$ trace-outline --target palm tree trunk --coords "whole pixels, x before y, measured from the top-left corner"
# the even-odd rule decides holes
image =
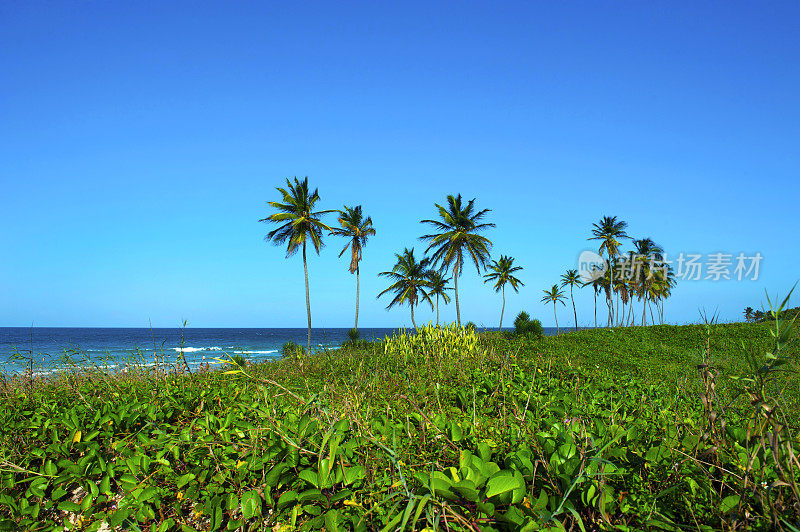
[[[555,301],[553,302],[554,308],[554,315],[557,331],[557,335],[559,334],[560,330],[558,324],[557,318],[556,307]]]
[[[575,324],[575,330],[577,331],[578,328],[577,323],[577,317],[576,310],[573,293],[573,287],[574,286],[570,285],[570,296],[572,301],[573,309]]]
[[[457,324],[460,328],[461,325],[460,316],[460,311],[458,291],[459,262],[457,258],[454,268],[454,284],[455,302],[457,314]]]
[[[594,327],[597,328],[597,292],[595,289],[594,294]]]
[[[360,272],[358,266],[356,268],[357,287],[356,296],[356,301],[355,324],[355,330],[358,330],[359,303],[360,287]]]
[[[311,354],[310,347],[310,339],[312,322],[311,321],[311,316],[310,301],[309,288],[308,271],[307,264],[306,247],[306,243],[304,240],[303,245],[303,257],[305,280],[305,290],[307,310],[308,331],[307,334],[307,354],[310,355]]]
[[[417,330],[418,330],[414,317],[414,307],[413,302],[410,306],[411,310],[411,317],[412,323],[416,331]]]
[[[642,323],[641,321],[642,326],[646,326],[646,311],[645,313],[647,306],[647,295],[646,292],[643,296],[643,306]]]
[[[610,309],[609,324],[614,324],[614,305],[613,298],[614,298],[613,269],[612,257],[609,252],[609,269],[610,275],[609,279],[610,287],[610,296],[609,301]]]
[[[436,326],[439,327],[439,296],[437,293],[436,302],[436,318],[437,316],[436,322]]]
[[[499,328],[498,330],[501,331],[502,329],[502,325],[504,313],[505,301],[505,297],[504,284],[502,287],[502,295],[503,301],[501,311],[500,323]]]

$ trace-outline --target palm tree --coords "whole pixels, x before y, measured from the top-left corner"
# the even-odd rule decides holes
[[[351,258],[349,269],[351,274],[355,273],[357,282],[356,298],[355,324],[354,329],[358,330],[359,301],[360,289],[360,276],[359,263],[362,258],[362,252],[363,248],[366,244],[368,237],[375,234],[371,217],[363,217],[361,204],[353,208],[345,205],[342,211],[339,211],[339,216],[338,221],[341,227],[332,230],[330,235],[342,236],[348,239],[347,243],[338,256],[340,257],[349,249],[351,250]]]
[[[582,287],[592,286],[594,297],[594,326],[597,327],[597,295],[603,291],[603,287],[604,277],[602,268],[593,265],[593,271],[590,280],[583,282]]]
[[[496,292],[502,291],[503,305],[502,303],[499,330],[502,330],[502,326],[505,304],[505,285],[508,283],[513,288],[515,292],[518,292],[518,287],[525,285],[512,274],[523,269],[521,266],[513,266],[514,259],[512,257],[501,255],[500,260],[494,260],[487,268],[491,271],[484,276],[484,283],[495,281],[494,288]]]
[[[441,297],[445,304],[449,304],[450,298],[446,291],[453,290],[447,285],[452,278],[446,278],[438,271],[434,270],[430,270],[428,274],[430,285],[429,295],[436,298],[436,325],[439,326],[439,298]]]
[[[613,298],[614,294],[614,283],[613,270],[614,262],[619,252],[619,248],[621,244],[620,240],[626,238],[630,238],[625,231],[627,227],[627,222],[617,220],[617,216],[605,216],[597,223],[593,224],[592,235],[588,240],[600,240],[599,253],[602,257],[605,251],[608,261],[610,274],[610,295],[609,325],[613,322],[614,318]]]
[[[643,301],[642,327],[646,325],[646,311],[648,307],[648,300],[651,296],[654,288],[654,279],[657,275],[658,269],[663,258],[663,249],[659,246],[650,238],[645,238],[632,241],[635,247],[635,259],[639,261],[639,268],[637,268],[636,277],[634,281],[638,288],[639,299]]]
[[[749,306],[745,308],[744,312],[744,316],[747,322],[749,322],[753,321],[753,319],[754,309]]]
[[[288,190],[277,186],[276,190],[282,194],[282,202],[268,202],[268,205],[279,211],[258,221],[283,224],[266,235],[265,240],[270,241],[277,245],[287,244],[287,257],[292,256],[301,246],[304,268],[308,327],[307,344],[308,353],[310,353],[311,315],[307,261],[306,244],[309,239],[318,255],[323,246],[322,235],[323,230],[332,230],[320,220],[321,216],[334,211],[328,210],[314,212],[314,206],[321,199],[316,188],[313,193],[309,193],[308,176],[301,181],[295,176],[293,184],[287,177],[286,181]]]
[[[458,279],[463,271],[464,255],[466,253],[475,265],[479,275],[489,257],[489,250],[492,244],[491,240],[477,233],[496,225],[492,223],[482,223],[482,219],[491,210],[485,209],[476,212],[474,205],[475,199],[470,200],[466,206],[462,208],[462,197],[460,193],[456,196],[447,195],[447,208],[436,203],[440,220],[422,220],[421,223],[428,224],[442,232],[425,235],[419,238],[431,242],[425,253],[436,247],[431,257],[433,266],[441,265],[441,270],[446,273],[451,266],[453,270],[454,288],[458,326],[461,326],[458,290]]]
[[[575,322],[575,330],[577,330],[577,317],[576,310],[573,293],[573,287],[581,285],[580,277],[576,269],[568,269],[566,273],[561,276],[561,287],[570,286],[570,296],[572,303]]]
[[[414,317],[414,306],[420,301],[427,301],[433,310],[433,303],[429,293],[430,286],[428,266],[430,262],[429,258],[424,258],[418,263],[414,256],[414,249],[406,248],[402,254],[395,254],[397,262],[391,271],[381,272],[378,276],[385,276],[395,281],[388,288],[380,293],[378,297],[390,291],[394,292],[395,296],[386,308],[388,309],[397,304],[408,303],[410,307],[412,324],[417,329]]]
[[[557,320],[556,307],[556,303],[560,302],[565,306],[564,297],[564,293],[559,288],[557,284],[554,284],[550,290],[543,290],[545,295],[541,301],[545,303],[548,303],[552,302],[554,307],[554,313],[555,321],[557,329],[557,335],[560,331]]]

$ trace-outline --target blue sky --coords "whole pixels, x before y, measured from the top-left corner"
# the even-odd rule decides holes
[[[434,216],[434,204],[457,192],[492,210],[494,254],[511,254],[523,268],[524,289],[508,297],[506,324],[523,308],[552,326],[552,309],[539,302],[542,294],[587,246],[591,224],[607,213],[628,221],[631,235],[652,237],[670,253],[762,253],[758,281],[682,281],[667,304],[666,319],[675,324],[698,320],[698,308],[717,309],[724,320],[738,319],[744,305],[759,306],[765,291],[785,293],[800,277],[797,233],[800,162],[800,45],[800,4],[793,2],[505,2],[326,2],[31,2],[0,4],[0,180],[3,192],[0,213],[0,326],[174,326],[187,319],[191,326],[304,327],[305,307],[301,260],[261,240],[268,227],[259,224],[284,177],[308,175],[321,194],[323,209],[361,203],[379,232],[367,246],[362,265],[361,327],[410,324],[407,307],[385,312],[385,302],[374,297],[386,285],[376,274],[393,266],[393,254],[408,245],[422,252],[420,219]],[[348,327],[353,318],[355,280],[338,254],[344,242],[330,238],[321,256],[309,260],[314,326]],[[498,322],[501,299],[469,269],[460,282],[463,319],[490,326]],[[592,295],[576,294],[580,324],[592,322]],[[559,308],[561,325],[569,322],[569,309]],[[443,319],[454,319],[453,306],[443,309]]]

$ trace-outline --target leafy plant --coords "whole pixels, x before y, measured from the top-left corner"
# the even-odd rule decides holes
[[[281,353],[282,357],[293,358],[298,358],[302,357],[304,352],[303,347],[299,345],[293,341],[287,341],[281,348]]]
[[[543,337],[543,328],[541,322],[537,319],[531,319],[529,314],[522,310],[517,316],[514,321],[515,332],[518,334],[530,334],[536,337]]]

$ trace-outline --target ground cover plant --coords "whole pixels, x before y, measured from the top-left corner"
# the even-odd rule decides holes
[[[101,526],[129,530],[533,530],[640,530],[797,529],[800,512],[798,492],[798,383],[791,322],[779,319],[771,323],[640,327],[581,331],[553,337],[430,326],[376,342],[261,364],[224,364],[224,371],[182,372],[151,369],[112,375],[98,370],[72,370],[47,381],[4,381],[0,389],[0,528],[34,530],[98,530]]]

